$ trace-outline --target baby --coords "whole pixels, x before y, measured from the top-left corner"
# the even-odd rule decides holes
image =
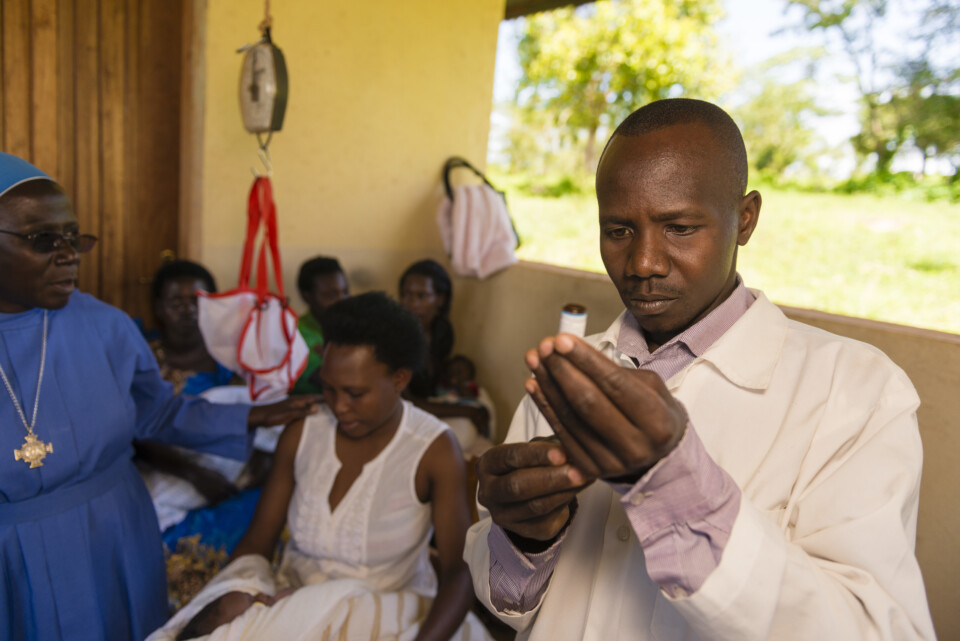
[[[476,369],[474,364],[467,356],[457,354],[451,357],[445,364],[442,378],[437,389],[444,398],[450,397],[452,402],[475,400],[479,394],[479,387],[476,381]]]
[[[293,587],[278,592],[274,597],[263,593],[252,594],[241,591],[230,591],[212,601],[203,608],[189,621],[176,638],[176,641],[184,641],[212,634],[219,627],[231,622],[245,612],[256,603],[268,608],[293,592]]]
[[[194,598],[202,599],[213,591],[218,595],[194,615],[182,629],[176,616],[162,628],[151,635],[147,641],[176,641],[201,638],[225,639],[281,639],[285,641],[314,641],[321,638],[347,638],[361,638],[382,641],[414,638],[427,615],[426,601],[420,594],[407,590],[397,593],[401,598],[389,599],[366,583],[351,579],[328,581],[280,591],[274,596],[264,593],[254,593],[255,589],[270,589],[272,580],[266,560],[256,555],[249,555],[236,560],[224,570],[225,577],[218,576]],[[483,641],[492,641],[478,620],[471,615],[466,625],[470,627],[463,635]],[[241,570],[252,565],[261,565],[260,577]],[[221,593],[225,581],[241,589]]]

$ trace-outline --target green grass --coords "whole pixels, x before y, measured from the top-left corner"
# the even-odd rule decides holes
[[[960,333],[960,205],[943,202],[928,203],[900,198],[859,195],[814,194],[765,188],[761,190],[764,200],[758,227],[749,244],[740,250],[738,268],[749,286],[762,289],[776,303],[956,333]],[[596,200],[592,195],[571,195],[561,198],[546,198],[508,192],[508,204],[522,240],[520,259],[604,272],[599,254]]]

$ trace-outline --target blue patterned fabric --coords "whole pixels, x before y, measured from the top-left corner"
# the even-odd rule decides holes
[[[197,372],[187,380],[181,392],[183,394],[196,396],[207,390],[212,388],[231,384],[235,376],[233,372],[221,364],[217,363],[217,370],[213,372]]]
[[[181,539],[200,534],[200,542],[209,547],[224,551],[227,555],[231,554],[250,524],[261,491],[259,487],[246,490],[231,498],[216,505],[191,510],[183,520],[165,530],[162,535],[163,543],[173,552]]]

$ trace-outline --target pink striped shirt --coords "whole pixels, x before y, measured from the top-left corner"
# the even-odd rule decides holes
[[[675,597],[694,593],[718,565],[738,512],[742,493],[730,476],[712,460],[705,450],[692,424],[688,424],[687,430],[677,447],[633,485],[611,483],[611,487],[621,495],[621,503],[643,550],[648,574],[662,589]],[[632,362],[633,366],[655,372],[666,381],[690,364],[736,323],[756,299],[738,276],[736,290],[707,316],[651,353],[638,323],[630,313],[624,316],[616,346],[621,361]],[[522,613],[532,610],[542,597],[561,553],[563,534],[545,552],[529,555],[517,549],[500,526],[493,524],[489,533],[491,602],[499,611]]]

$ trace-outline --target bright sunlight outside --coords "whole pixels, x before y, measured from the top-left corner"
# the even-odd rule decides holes
[[[777,303],[960,334],[960,5],[954,0],[855,1],[851,13],[840,15],[841,3],[828,0],[725,0],[679,3],[668,0],[602,0],[596,3],[506,21],[501,24],[487,176],[505,195],[521,239],[520,259],[602,272],[592,177],[597,157],[613,126],[634,109],[651,100],[678,95],[715,101],[732,114],[744,133],[751,164],[750,188],[764,196],[760,224],[749,245],[741,249],[738,268],[749,286],[760,288]]]

